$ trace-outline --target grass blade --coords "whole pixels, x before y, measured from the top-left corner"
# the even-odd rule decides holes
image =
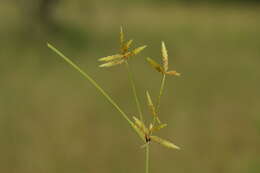
[[[130,120],[126,114],[117,104],[97,83],[94,79],[93,79],[85,72],[72,61],[57,49],[53,46],[51,44],[47,43],[47,45],[48,47],[62,58],[70,65],[76,70],[86,79],[104,96],[119,112],[125,120],[129,123],[132,128],[136,131],[135,124]]]

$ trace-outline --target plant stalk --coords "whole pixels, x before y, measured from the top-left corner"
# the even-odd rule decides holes
[[[150,144],[146,145],[146,162],[145,173],[149,173],[149,145]]]
[[[160,90],[157,102],[156,111],[157,115],[159,113],[159,109],[161,100],[161,96],[162,96],[165,84],[166,75],[164,73],[163,76],[161,84],[160,89]]]
[[[141,111],[140,101],[139,101],[137,93],[135,84],[131,70],[127,61],[125,61],[126,66],[128,73],[129,78],[132,88],[133,93],[135,100],[137,108],[139,115],[140,120],[143,122],[142,109]]]

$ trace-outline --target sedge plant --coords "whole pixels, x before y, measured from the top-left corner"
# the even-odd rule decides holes
[[[133,76],[130,66],[128,62],[133,57],[140,53],[147,47],[146,45],[131,49],[132,43],[133,45],[133,40],[125,40],[125,37],[122,26],[120,29],[120,39],[119,52],[116,54],[97,59],[103,63],[99,67],[103,68],[107,68],[112,67],[118,65],[125,64],[133,94],[134,99],[136,104],[138,116],[133,116],[132,118],[121,109],[121,108],[105,90],[87,73],[83,70],[69,58],[51,44],[47,43],[47,46],[58,55],[62,58],[72,67],[76,70],[87,80],[103,95],[120,114],[127,122],[131,128],[135,131],[143,142],[142,148],[145,148],[145,173],[149,173],[149,147],[152,142],[154,142],[171,149],[181,149],[176,145],[169,141],[154,135],[154,133],[166,127],[168,125],[160,121],[159,115],[159,111],[161,100],[163,93],[167,76],[180,76],[180,74],[174,70],[168,70],[168,55],[166,47],[164,42],[161,43],[162,65],[150,58],[146,58],[147,62],[158,72],[162,74],[162,78],[158,95],[156,102],[154,103],[150,94],[147,90],[146,92],[147,104],[150,113],[152,117],[152,121],[149,123],[145,122],[142,111],[141,106]]]

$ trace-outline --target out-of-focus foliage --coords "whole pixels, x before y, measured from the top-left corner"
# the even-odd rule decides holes
[[[125,90],[130,90],[124,68],[119,66],[105,70],[98,67],[97,59],[103,56],[117,51],[119,26],[123,25],[127,30],[127,38],[139,38],[134,43],[148,45],[143,56],[139,55],[131,61],[138,91],[143,97],[142,107],[147,109],[143,116],[150,117],[147,107],[145,91],[153,93],[158,92],[161,74],[152,69],[144,58],[151,57],[157,62],[161,62],[161,40],[165,41],[169,55],[169,67],[181,72],[181,78],[172,78],[166,82],[165,94],[162,98],[160,121],[169,123],[169,127],[162,129],[159,136],[174,136],[173,141],[181,147],[181,151],[170,151],[155,144],[151,146],[152,150],[151,155],[152,160],[158,159],[152,168],[154,172],[207,173],[259,173],[260,167],[259,151],[260,141],[260,83],[259,79],[260,73],[260,7],[256,5],[222,4],[224,5],[199,4],[189,5],[154,3],[145,0],[126,3],[121,1],[96,0],[90,1],[78,0],[74,1],[68,0],[60,1],[54,8],[53,17],[60,27],[54,32],[47,31],[24,13],[20,13],[19,3],[7,0],[2,0],[0,7],[0,61],[0,173],[36,173],[40,172],[55,173],[131,173],[143,167],[143,150],[139,148],[142,143],[135,142],[136,136],[127,125],[98,93],[73,70],[46,47],[46,41],[54,44],[97,80],[129,114],[136,116],[134,100]],[[31,4],[24,0],[22,5],[26,8]]]
[[[177,3],[175,2],[182,3],[188,3],[192,4],[205,3],[220,4],[237,3],[241,3],[245,4],[252,3],[259,3],[259,0],[149,0],[150,1],[158,3]],[[142,0],[143,2],[148,1],[148,0]]]

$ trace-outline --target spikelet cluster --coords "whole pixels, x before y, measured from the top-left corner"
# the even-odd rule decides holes
[[[178,71],[172,70],[168,71],[168,53],[164,42],[162,40],[161,54],[162,52],[162,64],[164,65],[161,65],[152,59],[148,57],[146,60],[147,60],[147,61],[154,69],[163,74],[174,76],[180,76],[180,73],[176,72]]]
[[[104,57],[99,59],[99,61],[103,62],[105,62],[98,67],[110,67],[121,64],[128,60],[129,58],[134,56],[138,54],[146,48],[147,46],[145,45],[138,47],[130,51],[131,50],[129,50],[133,42],[133,40],[131,40],[125,41],[125,38],[122,26],[120,29],[120,52],[117,54],[109,56]]]
[[[150,123],[149,127],[145,127],[147,126],[140,120],[134,116],[133,118],[135,126],[135,130],[136,130],[139,136],[143,137],[145,142],[146,142],[146,145],[150,143],[151,142],[155,142],[165,147],[173,149],[179,149],[181,148],[167,140],[161,138],[157,136],[151,135],[155,132],[167,127],[167,124],[161,123],[157,114],[155,111],[155,108],[151,99],[149,92],[148,91],[146,92],[147,96],[147,103],[153,117],[153,123]],[[157,124],[156,122],[157,120]]]

